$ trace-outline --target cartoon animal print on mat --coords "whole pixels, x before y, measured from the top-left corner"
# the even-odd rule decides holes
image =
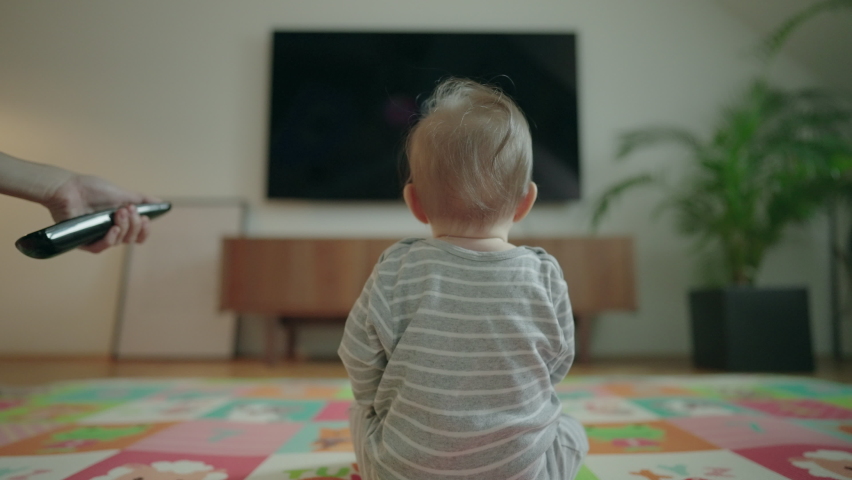
[[[690,417],[723,416],[733,415],[737,413],[750,413],[751,411],[745,408],[737,406],[725,401],[705,398],[687,397],[661,397],[657,398],[649,398],[633,399],[632,402],[663,417]]]
[[[609,453],[677,452],[688,451],[716,450],[718,447],[702,439],[663,421],[648,422],[625,424],[589,424],[585,426],[590,445],[590,453],[596,454]]]
[[[319,437],[313,443],[314,451],[331,452],[335,451],[344,452],[352,451],[353,447],[350,432],[348,428],[337,429],[325,428],[321,428],[319,432]]]
[[[76,451],[81,448],[93,447],[101,443],[139,435],[143,434],[149,430],[151,426],[145,425],[133,425],[131,426],[86,426],[67,431],[56,433],[51,435],[49,440],[43,444],[42,452],[47,453],[62,453]]]
[[[245,480],[312,480],[323,479],[346,480],[362,480],[355,464],[356,460],[354,453],[350,452],[321,452],[282,454],[278,453],[269,456],[247,476]]]
[[[107,475],[95,477],[91,480],[228,480],[228,474],[223,470],[215,468],[202,462],[182,460],[174,462],[162,461],[153,463],[149,465],[139,464],[130,464],[112,469]]]
[[[623,449],[627,451],[652,450],[659,450],[662,445],[662,441],[665,436],[665,431],[651,426],[640,424],[633,424],[624,426],[590,426],[586,428],[588,437],[592,440],[608,443],[612,446]]]
[[[68,425],[56,430],[37,435],[0,447],[0,456],[39,455],[51,455],[78,452],[126,448],[144,438],[172,425],[167,423],[159,424],[140,424],[96,426]]]
[[[151,398],[133,401],[118,406],[83,419],[79,423],[96,424],[129,423],[146,423],[190,420],[205,414],[230,400],[226,397],[205,397],[192,399],[173,399]]]
[[[40,434],[59,428],[62,425],[56,424],[43,423],[23,424],[6,424],[0,423],[0,446],[6,445],[12,443]]]
[[[652,421],[660,419],[658,415],[627,400],[619,397],[607,396],[598,398],[578,399],[563,399],[563,412],[572,416],[582,423],[618,423]]]
[[[852,480],[852,448],[846,445],[797,444],[799,445],[782,445],[734,450],[739,455],[779,473],[790,479],[801,480],[818,480],[822,479],[845,480]]]
[[[256,404],[243,404],[237,406],[229,412],[227,419],[233,421],[256,422],[276,422],[286,418],[290,415],[300,411],[299,407],[291,406]]]
[[[305,469],[291,470],[284,471],[285,479],[292,480],[362,480],[358,472],[358,465],[354,463],[347,467],[325,467]]]
[[[725,450],[666,453],[654,453],[623,455],[589,455],[583,465],[589,470],[577,475],[577,480],[752,480],[800,480],[801,477],[785,476]]]
[[[125,450],[64,479],[66,480],[135,480],[141,478],[145,480],[237,480],[244,479],[263,462],[263,456],[196,455],[172,452],[151,452]]]
[[[326,402],[313,400],[306,401],[261,399],[237,399],[222,406],[203,416],[208,419],[219,419],[238,422],[261,423],[310,421],[326,404]]]
[[[116,454],[116,450],[101,451],[59,455],[37,456],[22,456],[0,457],[0,480],[63,480],[81,470]],[[92,475],[84,479],[90,480]]]
[[[797,467],[807,470],[810,475],[814,477],[842,480],[852,479],[852,453],[844,451],[830,450],[820,450],[805,452],[802,457],[793,457],[788,460]]]

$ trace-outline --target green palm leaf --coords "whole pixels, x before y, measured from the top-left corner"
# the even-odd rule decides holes
[[[650,174],[640,174],[635,176],[629,177],[609,187],[599,198],[594,209],[591,224],[595,231],[609,210],[613,202],[620,198],[624,193],[637,187],[652,185],[660,182],[656,177]]]
[[[673,142],[682,145],[688,149],[693,153],[698,153],[701,148],[701,144],[700,140],[688,131],[683,129],[666,127],[653,127],[632,131],[622,134],[619,140],[619,146],[616,155],[616,159],[623,159],[640,149],[651,147],[663,143]]]
[[[790,18],[783,23],[765,39],[762,45],[763,52],[769,60],[776,55],[792,34],[805,23],[814,17],[824,12],[842,9],[852,9],[852,0],[824,0],[816,3]]]

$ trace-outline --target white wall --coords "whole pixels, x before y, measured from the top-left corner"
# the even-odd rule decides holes
[[[126,186],[161,196],[242,196],[252,203],[250,231],[256,235],[401,236],[426,233],[399,204],[341,205],[330,203],[268,202],[263,198],[270,34],[273,29],[571,31],[579,34],[583,179],[586,200],[561,206],[538,206],[516,231],[522,235],[584,234],[587,230],[589,198],[609,183],[630,172],[674,160],[677,152],[661,151],[618,165],[611,161],[618,131],[663,122],[708,131],[718,110],[757,69],[747,54],[757,37],[713,0],[648,0],[476,0],[460,1],[230,0],[3,0],[0,4],[0,150],[16,156],[99,175]],[[50,219],[42,208],[14,199],[0,199],[0,354],[106,354],[116,311],[121,249],[95,256],[77,251],[45,262],[24,258],[11,246],[18,236],[46,225]],[[657,196],[639,193],[619,206],[602,232],[632,235],[636,242],[640,310],[634,314],[608,314],[601,319],[594,334],[595,354],[686,354],[689,350],[686,292],[693,279],[687,241],[674,234],[667,219],[652,222],[647,215]],[[820,352],[828,350],[827,263],[823,225],[796,230],[769,259],[763,276],[766,283],[805,284],[810,287],[816,344]],[[794,65],[784,64],[777,69],[781,82],[798,84],[810,81],[808,73]],[[316,339],[332,350],[337,336],[317,334]]]

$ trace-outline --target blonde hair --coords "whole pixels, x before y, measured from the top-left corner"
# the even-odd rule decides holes
[[[476,227],[487,226],[511,214],[527,193],[532,171],[532,148],[529,127],[523,114],[514,101],[497,88],[480,84],[467,79],[449,78],[438,85],[432,96],[425,102],[422,117],[410,132],[406,145],[406,153],[410,172],[408,181],[414,184],[424,212],[432,221],[438,219],[455,224],[465,224]]]

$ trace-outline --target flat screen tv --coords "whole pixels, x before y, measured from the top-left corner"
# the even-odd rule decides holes
[[[580,198],[580,174],[577,87],[576,36],[568,33],[543,34],[469,33],[384,33],[276,31],[273,35],[273,46],[267,198],[331,200],[380,200],[401,198],[401,183],[405,174],[403,147],[406,134],[417,117],[419,107],[441,79],[451,76],[464,77],[498,86],[516,100],[530,122],[533,144],[534,168],[533,179],[539,186],[539,201],[571,200]]]

